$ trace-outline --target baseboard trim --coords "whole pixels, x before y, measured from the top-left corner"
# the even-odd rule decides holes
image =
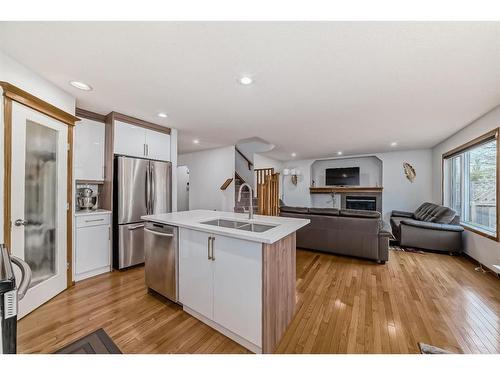
[[[104,273],[111,272],[111,268],[110,266],[106,266],[97,269],[86,272],[79,274],[75,274],[73,278],[74,282],[82,281],[86,279],[100,275]]]
[[[467,258],[471,261],[478,264],[479,265],[486,269],[490,272],[494,274],[498,277],[500,277],[500,268],[497,268],[499,267],[495,265],[489,266],[481,262],[473,257],[469,254],[464,251],[462,251],[461,254],[462,255]]]
[[[256,345],[240,336],[229,330],[221,326],[215,322],[184,305],[183,310],[197,319],[226,336],[254,353],[258,354],[262,354],[262,348]]]

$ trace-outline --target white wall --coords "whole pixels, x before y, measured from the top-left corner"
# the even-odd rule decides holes
[[[253,158],[254,168],[257,169],[270,168],[274,168],[275,172],[281,172],[283,168],[283,162],[280,161],[269,157],[262,154],[259,154],[255,153]]]
[[[187,166],[178,166],[177,169],[177,211],[185,211],[189,210],[189,170]]]
[[[316,186],[324,186],[326,183],[326,175],[325,170],[329,168],[340,168],[359,167],[360,177],[359,186],[369,186],[371,187],[382,186],[382,164],[381,160],[373,156],[367,156],[365,157],[352,157],[340,158],[325,160],[319,160],[313,163],[312,168],[312,178],[315,182]]]
[[[383,166],[383,208],[384,220],[388,221],[392,210],[413,211],[424,202],[432,201],[432,151],[428,149],[423,150],[399,151],[394,152],[375,154],[382,160]],[[412,183],[406,178],[403,168],[403,162],[407,162],[413,166],[416,172],[416,180]]]
[[[432,200],[432,179],[431,150],[413,150],[409,151],[397,151],[385,153],[372,154],[382,161],[383,210],[384,219],[388,221],[391,210],[404,210],[413,211],[423,202]],[[286,205],[312,207],[332,207],[326,201],[331,199],[329,195],[313,196],[308,192],[312,179],[312,165],[316,159],[307,160],[292,160],[283,163],[284,167],[290,168],[294,167],[300,169],[302,174],[299,176],[297,186],[293,185],[288,177],[284,179],[284,201]],[[415,168],[417,176],[413,184],[405,178],[402,163],[407,161]],[[368,156],[370,155],[359,155],[353,157]],[[323,184],[316,183],[316,187]]]
[[[0,51],[0,81],[4,81],[12,84],[71,114],[75,114],[75,98],[30,70]],[[3,212],[3,184],[4,172],[3,149],[4,149],[3,140],[4,127],[3,120],[3,102],[0,106],[0,144],[2,152],[0,152],[0,212]],[[3,213],[0,217],[0,243],[4,241],[3,234]]]
[[[184,165],[188,167],[190,172],[189,177],[190,181],[189,202],[189,206],[190,210],[197,209],[203,209],[225,211],[234,211],[235,199],[234,183],[231,183],[225,191],[220,190],[220,186],[224,183],[226,179],[234,177],[235,165],[235,146],[214,149],[178,155],[178,165]]]
[[[254,171],[252,168],[248,169],[248,163],[244,157],[237,152],[235,154],[235,170],[238,174],[244,181],[248,183],[254,188],[255,184],[254,179]]]
[[[432,153],[433,176],[432,180],[433,186],[433,201],[440,204],[442,199],[441,182],[442,154],[468,142],[496,128],[500,125],[500,106],[498,106],[466,127],[433,148]],[[492,264],[500,264],[500,243],[489,239],[466,230],[464,233],[464,247],[466,253],[489,268],[493,270]]]
[[[170,148],[170,159],[172,166],[172,180],[171,184],[172,192],[172,212],[176,212],[178,209],[177,205],[178,185],[177,181],[178,181],[177,171],[178,159],[177,142],[178,144],[178,133],[177,129],[171,129],[170,140],[171,143]]]
[[[297,179],[297,185],[294,185],[291,181],[290,176],[282,176],[282,198],[285,204],[286,205],[290,206],[313,207],[312,202],[312,197],[309,191],[312,179],[311,176],[311,167],[315,160],[316,159],[305,159],[301,160],[291,160],[283,163],[283,168],[295,168],[299,169],[301,173]]]

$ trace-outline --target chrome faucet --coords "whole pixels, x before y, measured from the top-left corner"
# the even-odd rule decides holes
[[[252,220],[253,218],[253,191],[251,187],[248,183],[244,183],[240,186],[238,194],[238,202],[242,201],[241,200],[241,193],[244,186],[248,187],[248,188],[250,195],[249,199],[250,203],[249,208],[249,220]]]

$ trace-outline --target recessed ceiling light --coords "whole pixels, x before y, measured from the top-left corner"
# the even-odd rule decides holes
[[[296,157],[297,154],[294,152],[292,153],[291,154],[292,157]]]
[[[338,155],[342,155],[342,151],[338,151],[337,154]]]
[[[240,83],[243,85],[249,85],[253,82],[252,78],[247,76],[244,76],[240,78]]]
[[[159,116],[157,117],[166,118],[169,116],[165,113],[161,112],[157,114]]]
[[[397,142],[391,142],[390,146],[393,147],[397,146]]]
[[[194,144],[198,144],[201,142],[197,139],[194,139],[193,142]]]
[[[83,82],[79,81],[70,81],[69,84],[74,87],[81,90],[87,91],[91,91],[93,88],[89,85]]]

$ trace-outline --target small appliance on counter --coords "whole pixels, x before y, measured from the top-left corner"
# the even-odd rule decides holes
[[[96,210],[98,207],[98,193],[93,191],[91,188],[87,187],[77,188],[77,210]]]

